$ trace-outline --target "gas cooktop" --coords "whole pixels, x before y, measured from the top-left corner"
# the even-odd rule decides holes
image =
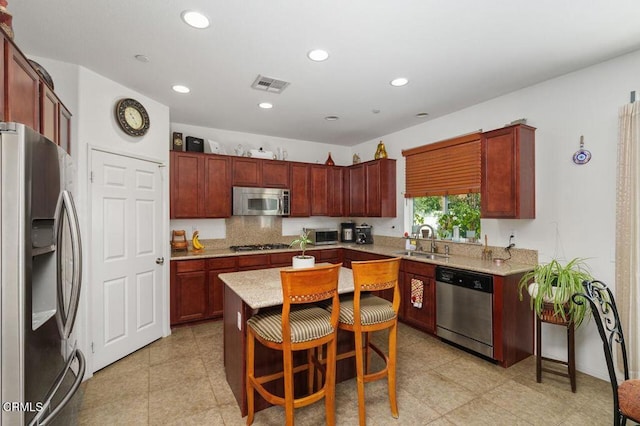
[[[234,246],[230,246],[230,249],[236,252],[247,251],[273,250],[274,249],[285,249],[291,247],[287,244],[281,243],[276,243],[272,244],[264,244],[248,245]]]

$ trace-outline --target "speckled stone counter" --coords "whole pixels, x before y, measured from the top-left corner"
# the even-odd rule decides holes
[[[251,308],[256,309],[273,306],[277,306],[283,303],[282,289],[280,271],[286,268],[271,268],[257,270],[227,273],[219,274],[219,278]],[[354,286],[352,271],[348,268],[342,267],[340,270],[338,291],[340,294],[353,292]]]
[[[339,244],[335,245],[315,246],[308,248],[308,251],[327,249],[343,248],[388,256],[395,256],[418,262],[422,262],[485,273],[500,276],[506,276],[521,273],[531,270],[537,262],[537,258],[533,256],[525,257],[526,262],[517,262],[513,260],[507,260],[498,265],[492,261],[466,255],[468,252],[460,251],[460,255],[453,250],[448,258],[434,259],[428,259],[417,256],[408,256],[400,254],[404,251],[399,247],[376,244],[367,245],[347,244]],[[217,257],[254,255],[264,253],[293,252],[298,250],[288,249],[241,252],[235,252],[229,249],[205,249],[200,252],[185,251],[172,253],[171,260],[188,260]]]

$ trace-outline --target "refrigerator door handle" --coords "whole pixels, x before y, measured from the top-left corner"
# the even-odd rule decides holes
[[[63,339],[67,339],[70,337],[75,321],[79,303],[81,282],[82,262],[80,231],[77,214],[71,193],[65,189],[61,194],[62,202],[56,219],[58,220],[57,233],[57,251],[58,273],[57,279],[58,295],[58,306],[56,318],[58,323],[59,330]],[[64,222],[63,217],[64,211],[68,216],[70,227],[70,231],[72,255],[72,274],[71,291],[68,312],[65,310],[65,306],[61,268],[63,260],[61,250],[62,231]]]
[[[80,350],[76,349],[74,352],[74,356],[70,357],[65,367],[57,379],[55,384],[39,412],[32,420],[28,426],[47,426],[68,403],[77,391],[83,379],[86,366],[86,362],[84,356]],[[51,404],[52,400],[63,381],[71,366],[74,359],[78,359],[78,370],[77,375],[72,385],[66,394],[57,406],[51,409]]]

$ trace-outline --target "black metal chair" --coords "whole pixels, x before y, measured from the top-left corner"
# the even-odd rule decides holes
[[[582,305],[585,299],[589,302],[602,342],[613,393],[613,401],[614,405],[613,416],[613,425],[625,425],[628,419],[640,423],[640,379],[630,380],[626,347],[621,323],[613,294],[605,284],[597,280],[583,282],[584,293],[577,293],[572,296],[573,303]],[[622,356],[624,380],[619,382],[616,372],[614,357],[618,353]]]

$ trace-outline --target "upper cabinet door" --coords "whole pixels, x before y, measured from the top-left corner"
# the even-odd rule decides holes
[[[293,163],[290,165],[291,177],[290,202],[290,216],[295,217],[307,217],[311,215],[310,202],[310,180],[309,165],[304,163]]]
[[[44,82],[40,82],[40,132],[50,140],[60,145],[58,128],[59,122],[59,114],[58,110],[59,106],[59,101],[53,92],[48,88]]]
[[[328,190],[329,212],[329,216],[336,217],[342,217],[344,214],[344,195],[343,174],[344,168],[342,167],[333,166],[329,168],[329,186]]]
[[[202,154],[172,151],[170,158],[170,218],[194,218],[203,217],[203,198],[204,162]]]
[[[348,210],[349,216],[358,216],[362,217],[366,216],[366,200],[365,196],[366,186],[366,181],[365,168],[364,164],[359,164],[354,166],[350,166],[347,172],[348,176],[349,188],[346,204],[348,205]]]
[[[7,86],[5,95],[7,100],[6,104],[5,117],[5,121],[13,121],[22,123],[40,132],[39,113],[39,77],[25,58],[15,47],[10,44],[5,44],[7,62],[6,71]]]
[[[329,216],[329,173],[330,167],[323,165],[313,165],[310,167],[311,191],[311,216]]]
[[[515,125],[483,133],[482,138],[482,172],[481,195],[481,218],[499,218],[530,219],[535,218],[535,128],[524,125]]]
[[[289,189],[290,185],[289,174],[290,174],[289,167],[289,163],[283,161],[267,160],[262,161],[262,186],[269,188],[278,188]]]
[[[203,196],[204,204],[204,208],[203,217],[210,218],[225,218],[231,216],[231,206],[232,202],[231,187],[231,159],[227,157],[215,155],[203,156],[204,166],[204,192]]]
[[[240,157],[234,157],[232,167],[232,185],[235,186],[258,187],[262,186],[262,167],[263,161],[259,159]]]

